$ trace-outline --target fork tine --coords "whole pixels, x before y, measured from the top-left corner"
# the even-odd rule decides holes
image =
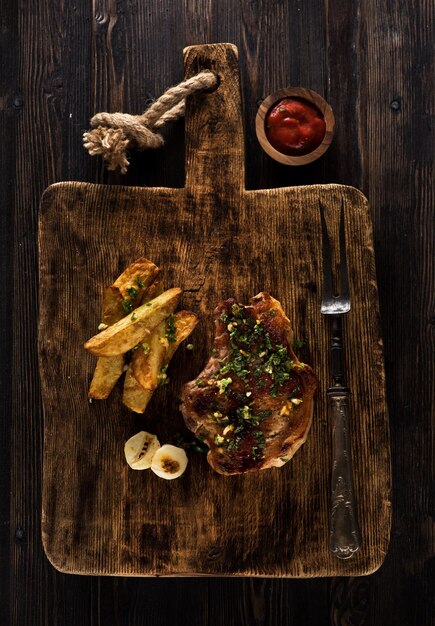
[[[323,206],[319,198],[319,204],[321,217],[323,249],[322,253],[323,269],[323,292],[321,304],[321,313],[328,315],[341,315],[347,313],[350,309],[349,282],[348,278],[344,221],[344,204],[343,199],[341,205],[339,231],[340,255],[339,275],[340,289],[340,294],[334,293],[333,284],[333,274],[331,248],[325,219]]]
[[[340,217],[339,237],[340,251],[340,296],[342,300],[347,300],[350,304],[349,288],[349,284],[347,264],[346,245],[345,235],[344,218],[344,202],[342,198]]]
[[[322,254],[323,276],[323,301],[332,300],[333,296],[333,288],[332,265],[331,251],[328,233],[322,204],[319,199],[322,230]]]

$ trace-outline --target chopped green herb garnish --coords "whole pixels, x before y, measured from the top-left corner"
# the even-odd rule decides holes
[[[204,442],[205,437],[201,435],[197,437],[192,441],[187,439],[183,433],[178,432],[173,436],[172,440],[175,445],[182,448],[186,450],[190,448],[198,452],[203,453],[208,452],[209,448]]]
[[[137,317],[135,312],[133,312],[131,316],[131,320],[133,321],[136,320]]]
[[[239,354],[235,358],[224,365],[220,370],[223,375],[229,372],[235,372],[241,379],[245,379],[249,373],[248,366],[248,359],[244,356]]]
[[[219,372],[222,379],[217,381],[219,389],[219,394],[223,394],[227,388],[226,376],[234,374],[239,380],[246,382],[248,388],[253,383],[249,379],[255,376],[255,385],[262,389],[267,388],[272,397],[277,397],[282,386],[290,380],[292,371],[297,367],[289,355],[287,346],[275,342],[263,324],[243,307],[235,303],[221,315],[220,319],[225,325],[229,335],[230,345],[229,355],[222,360]],[[237,412],[229,417],[230,423],[234,420],[248,422],[255,425],[268,414],[257,415],[248,408],[242,406]],[[271,308],[268,313],[271,317],[275,317],[279,312]],[[246,390],[241,391],[244,397]]]
[[[260,421],[259,415],[254,415],[252,410],[249,406],[245,405],[245,406],[237,408],[235,412],[235,416],[240,420],[245,420],[254,425],[258,425]]]
[[[209,447],[204,443],[203,444],[204,438],[203,436],[199,436],[192,442],[191,446],[194,451],[201,453],[206,453],[209,451]]]
[[[140,276],[136,276],[136,282],[139,288],[142,289],[144,286],[144,284]]]
[[[230,440],[226,446],[227,451],[229,452],[237,450],[239,446],[242,441],[242,438],[240,437],[235,437],[231,439]]]
[[[264,433],[260,430],[256,430],[252,432],[254,436],[257,440],[259,448],[260,447],[265,447],[265,437]]]
[[[161,386],[167,384],[169,381],[169,379],[166,373],[168,365],[167,367],[167,365],[163,367],[162,367],[158,376],[158,381],[159,386]]]
[[[257,460],[263,458],[263,450],[265,447],[265,436],[263,432],[259,430],[254,430],[253,434],[257,442],[252,448],[252,459]]]
[[[130,313],[133,309],[133,303],[129,300],[123,300],[122,303],[121,302],[123,308],[126,313]]]
[[[176,328],[173,314],[171,314],[168,318],[166,326],[166,337],[168,340],[168,342],[172,343],[176,342]]]
[[[222,379],[217,381],[217,385],[219,389],[219,394],[224,394],[228,386],[232,383],[232,379],[229,377],[230,378]]]
[[[127,294],[132,298],[134,298],[138,295],[138,291],[133,287],[131,286],[126,289]]]

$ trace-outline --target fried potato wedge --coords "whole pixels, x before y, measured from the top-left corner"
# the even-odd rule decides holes
[[[153,390],[144,390],[137,381],[133,374],[131,364],[127,370],[125,375],[123,393],[122,401],[125,406],[136,413],[144,413],[153,393]]]
[[[131,360],[132,374],[143,389],[155,390],[159,383],[159,375],[165,363],[166,354],[168,342],[165,336],[167,322],[165,319],[155,328],[145,342],[141,342],[138,347],[133,351]]]
[[[110,394],[123,372],[125,358],[124,354],[113,357],[99,357],[94,372],[88,393],[88,397],[93,399],[100,400],[106,399]],[[118,288],[110,286],[104,289],[102,319],[102,323],[109,326],[115,323],[121,319],[126,315],[122,305],[123,298]]]
[[[166,375],[165,370],[170,360],[182,341],[186,339],[193,330],[198,322],[198,318],[194,313],[187,311],[180,311],[173,315],[173,322],[175,330],[175,341],[169,342],[167,336],[167,330],[168,320],[164,320],[153,330],[148,339],[148,343],[142,343],[132,353],[132,360],[126,373],[122,401],[129,409],[137,413],[144,413],[155,389],[164,382]],[[138,377],[144,386],[139,382]]]
[[[93,377],[89,388],[88,397],[97,400],[102,400],[108,397],[124,371],[125,355],[121,353],[121,355],[106,357],[98,357],[97,363],[95,368]]]
[[[163,293],[164,290],[162,281],[156,281],[150,285],[148,289],[143,292],[140,304],[144,304],[152,300]]]
[[[154,282],[160,271],[156,265],[147,259],[141,258],[133,262],[115,281],[111,286],[105,288],[104,292],[102,316],[102,323],[109,326],[112,325],[124,317],[140,304],[144,302],[144,298],[145,294],[152,294],[146,301],[148,301],[162,292],[161,283]]]
[[[107,326],[111,326],[126,316],[130,310],[136,307],[142,300],[145,294],[157,295],[162,292],[161,283],[153,283],[160,271],[156,265],[147,259],[141,258],[133,262],[116,280],[113,285],[105,288],[104,292],[102,312],[102,323]],[[124,370],[125,354],[113,356],[99,356],[88,393],[89,398],[101,400],[107,398],[110,394]]]
[[[153,390],[162,383],[164,378],[162,370],[168,365],[173,355],[179,346],[190,334],[198,323],[198,319],[196,315],[189,311],[181,311],[176,313],[172,317],[172,331],[168,326],[168,320],[165,320],[157,326],[148,338],[146,342],[142,342],[138,348],[133,351],[131,364],[133,375],[142,388]]]
[[[109,326],[115,323],[121,319],[126,315],[126,311],[124,311],[122,304],[123,298],[119,289],[112,285],[104,289],[102,316],[102,323]]]
[[[88,340],[84,345],[88,351],[99,356],[113,356],[125,353],[143,340],[157,325],[171,314],[178,304],[182,291],[178,288],[171,288],[149,302],[141,305],[130,314]]]
[[[142,297],[143,292],[147,290],[154,281],[160,272],[160,269],[152,262],[145,258],[141,257],[128,266],[124,272],[113,282],[113,287],[118,288],[124,300],[131,303],[131,307],[134,308],[138,305]]]

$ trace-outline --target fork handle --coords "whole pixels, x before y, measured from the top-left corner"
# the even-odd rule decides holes
[[[335,385],[328,390],[331,417],[333,432],[333,463],[331,483],[331,499],[329,549],[339,558],[344,559],[352,557],[361,547],[361,536],[357,516],[354,493],[351,456],[348,431],[349,427],[349,400],[350,390],[344,386]]]
[[[335,315],[332,318],[332,336],[330,349],[331,369],[334,387],[338,385],[342,386],[344,373],[343,356],[342,320],[341,316]]]

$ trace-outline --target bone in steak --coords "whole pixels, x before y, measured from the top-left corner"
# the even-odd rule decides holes
[[[253,298],[251,306],[243,306],[231,298],[223,302],[215,309],[216,333],[212,355],[205,368],[196,379],[186,384],[183,389],[181,410],[187,427],[210,448],[207,457],[209,463],[218,473],[226,475],[243,473],[284,465],[304,442],[311,424],[313,409],[313,396],[317,386],[317,380],[310,367],[300,362],[292,350],[293,333],[290,323],[278,301],[263,291]]]

